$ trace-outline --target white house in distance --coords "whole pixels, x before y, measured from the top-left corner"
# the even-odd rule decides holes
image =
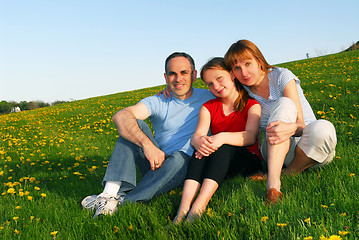
[[[11,113],[21,112],[21,109],[18,107],[14,107],[11,109]]]

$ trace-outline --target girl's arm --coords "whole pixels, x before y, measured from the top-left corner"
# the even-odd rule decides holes
[[[258,135],[260,118],[261,116],[261,108],[259,104],[254,104],[248,111],[248,116],[246,124],[245,130],[240,132],[222,132],[212,136],[211,137],[214,143],[213,144],[218,148],[224,144],[236,146],[248,146],[254,144]]]
[[[191,139],[191,143],[197,151],[199,153],[203,156],[207,156],[217,150],[218,148],[214,147],[212,143],[211,137],[207,135],[210,127],[211,119],[210,113],[206,107],[202,106],[199,112],[199,118],[197,127],[195,132]]]
[[[292,136],[301,136],[305,126],[302,107],[301,105],[299,96],[296,84],[294,78],[286,85],[283,92],[284,96],[289,98],[293,100],[296,106],[297,110],[297,118],[295,123],[286,123],[281,121],[277,121],[270,123],[267,127],[267,135],[268,139],[271,144],[278,144],[283,142],[288,139]]]

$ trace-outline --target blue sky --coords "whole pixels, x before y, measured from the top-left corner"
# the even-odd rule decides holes
[[[277,64],[306,58],[308,52],[310,57],[339,52],[359,40],[359,0],[333,1],[329,0],[255,1],[215,1],[211,0],[153,1],[116,1],[66,0],[58,1],[20,0],[12,1],[0,0],[0,100],[28,101],[41,100],[50,103],[57,100],[78,100],[164,84],[164,59],[174,51],[185,51],[193,56],[198,70],[210,58],[223,55],[231,44],[240,39],[249,39],[259,47],[270,64]]]

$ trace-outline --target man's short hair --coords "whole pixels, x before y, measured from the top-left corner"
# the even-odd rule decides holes
[[[195,63],[193,59],[189,54],[182,52],[175,52],[173,53],[169,56],[167,58],[165,62],[165,72],[168,73],[168,67],[167,67],[170,60],[176,57],[184,57],[189,60],[191,67],[191,69],[192,73],[195,69]]]

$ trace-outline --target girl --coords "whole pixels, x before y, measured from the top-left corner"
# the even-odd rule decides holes
[[[333,125],[329,122],[325,120],[316,120],[315,116],[300,86],[300,81],[293,73],[286,69],[275,67],[269,65],[260,51],[255,44],[247,40],[241,40],[231,45],[225,56],[225,62],[231,68],[231,72],[243,85],[250,95],[260,103],[262,110],[262,114],[260,122],[261,129],[266,136],[261,147],[261,151],[268,167],[268,174],[266,186],[267,190],[266,201],[267,205],[271,203],[275,203],[283,197],[280,191],[281,183],[280,178],[283,165],[286,167],[285,173],[298,173],[312,166],[322,166],[332,161],[335,154],[336,138],[336,133]]]
[[[225,64],[223,58],[214,58],[202,67],[201,73],[201,77],[210,90],[217,98],[209,101],[204,104],[200,110],[199,115],[199,121],[195,132],[191,140],[191,143],[197,151],[193,155],[188,168],[180,205],[174,221],[177,224],[182,221],[188,213],[187,220],[192,221],[194,216],[199,216],[204,212],[209,201],[221,182],[227,174],[231,175],[239,173],[245,176],[252,174],[261,170],[261,157],[257,143],[257,137],[261,112],[260,106],[254,99],[250,98],[239,82],[230,76],[230,70]],[[211,129],[212,135],[207,137],[208,130]],[[195,201],[194,200],[201,186],[201,189]]]

